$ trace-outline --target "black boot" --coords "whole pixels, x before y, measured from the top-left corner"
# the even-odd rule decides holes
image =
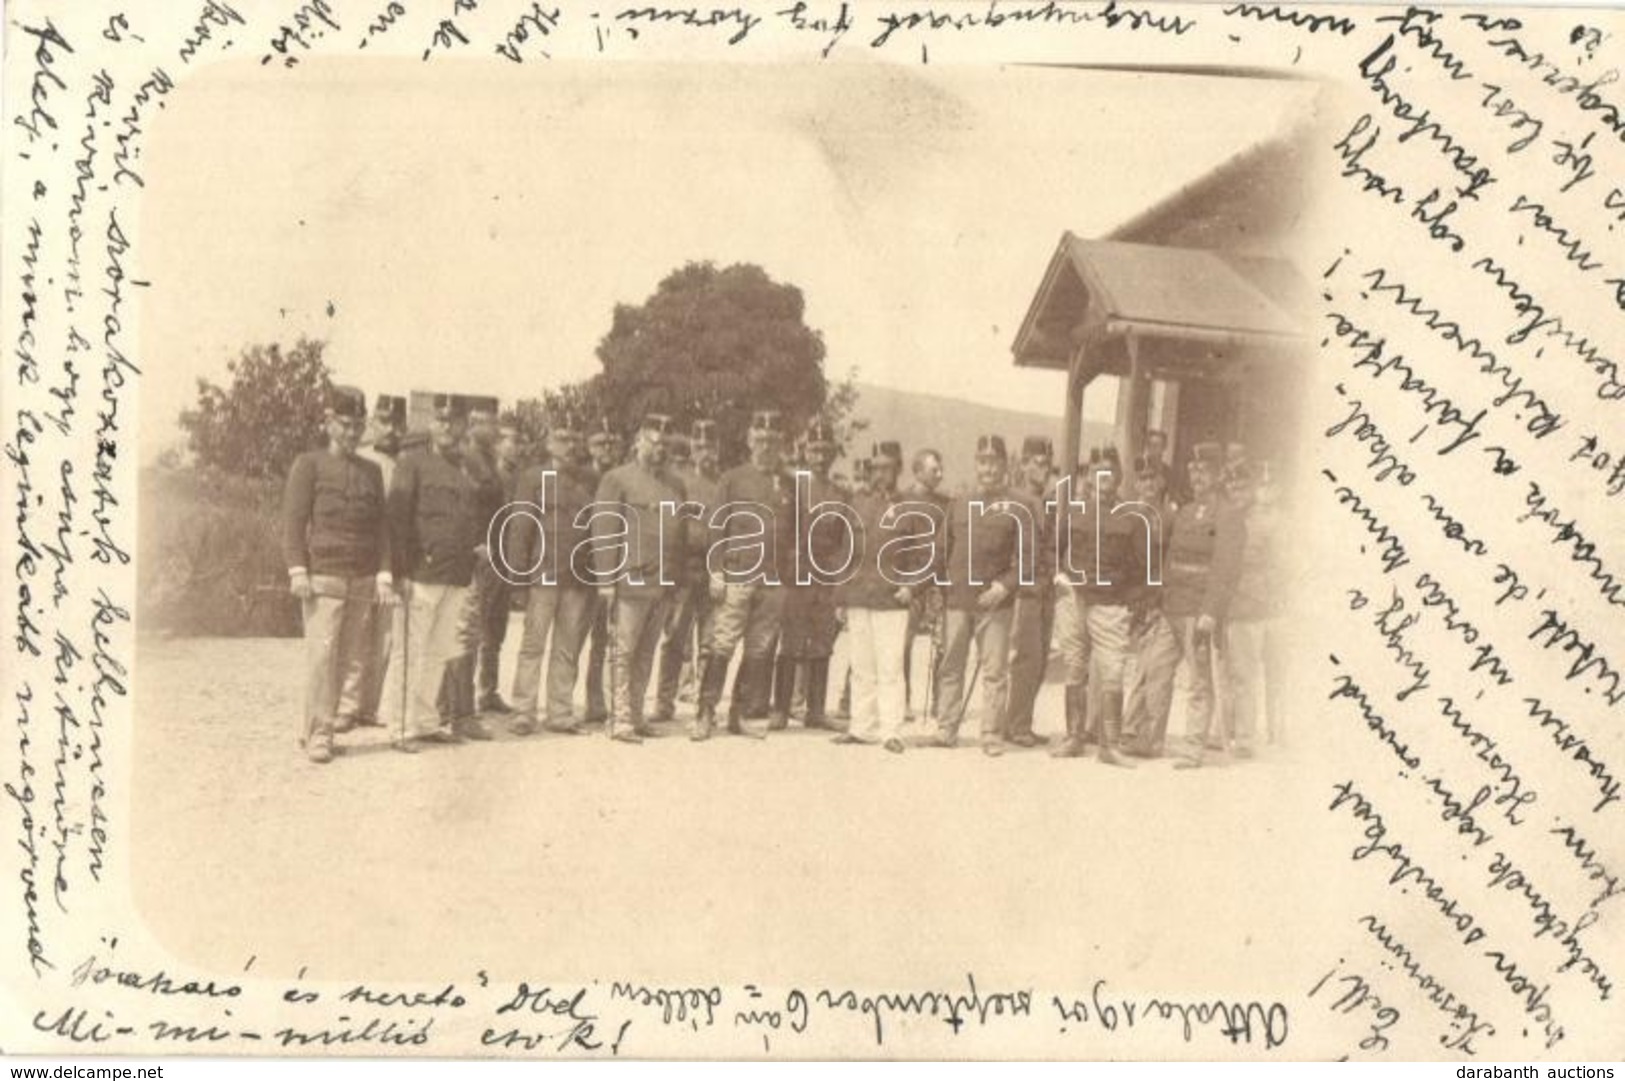
[[[749,704],[760,681],[771,674],[764,668],[766,661],[742,656],[735,678],[727,722],[726,730],[731,734],[760,739],[764,735],[746,727],[743,722]]]
[[[768,726],[768,731],[780,731],[787,728],[790,714],[798,662],[794,659],[780,654],[775,664],[771,691],[772,703]]]
[[[808,661],[807,711],[804,723],[808,729],[825,729],[829,727],[825,714],[827,690],[829,675],[829,658],[822,658]]]
[[[1065,716],[1066,736],[1052,750],[1052,756],[1059,758],[1073,758],[1082,756],[1084,752],[1083,729],[1085,725],[1083,703],[1083,685],[1068,684],[1065,688]]]
[[[726,662],[710,654],[702,656],[698,706],[695,720],[689,736],[696,741],[702,741],[709,738],[714,728],[716,707],[721,695],[726,676]]]

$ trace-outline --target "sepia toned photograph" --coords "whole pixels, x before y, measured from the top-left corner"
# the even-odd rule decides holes
[[[426,91],[410,67],[347,62],[285,95],[217,67],[166,113],[145,162],[167,182],[143,207],[155,271],[173,286],[142,313],[150,371],[143,385],[135,902],[163,943],[199,967],[241,967],[243,945],[293,971],[317,956],[378,978],[412,978],[444,951],[603,972],[605,953],[656,974],[700,965],[738,977],[791,960],[849,980],[904,964],[953,973],[969,958],[1061,970],[1113,950],[1175,970],[1192,942],[1176,898],[1225,888],[1206,861],[1268,820],[1312,742],[1282,707],[1294,579],[1276,561],[1290,545],[1307,287],[1295,255],[1310,194],[1302,158],[1315,120],[1315,84],[1255,77],[1091,71],[654,67],[608,82],[564,65],[515,86],[472,68],[453,94]],[[869,528],[850,575],[797,579],[791,563],[831,566],[847,519]],[[1195,802],[1209,843],[1170,833],[1167,811]],[[614,517],[687,499],[692,516]],[[797,505],[842,508],[806,529]]]
[[[96,1058],[111,1078],[293,1058],[331,1072],[594,1060],[1168,1061],[1354,1061],[1485,1077],[1616,1070],[1621,755],[1618,367],[1622,22],[1609,11],[1002,0],[981,4],[750,3],[715,9],[471,1],[65,8],[22,0],[5,25],[1,335],[7,346],[0,493],[7,507],[5,814],[3,1054]]]

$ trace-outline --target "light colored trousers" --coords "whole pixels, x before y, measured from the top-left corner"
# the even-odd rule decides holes
[[[392,646],[380,716],[391,732],[409,738],[423,735],[440,728],[437,698],[446,664],[463,654],[468,618],[468,587],[439,584],[412,583],[410,601],[396,607]]]
[[[905,646],[909,638],[909,611],[905,609],[848,608],[847,613],[848,654],[852,673],[852,695],[849,735],[865,742],[878,742],[897,737],[906,710],[906,686],[903,679],[903,661]]]
[[[1007,604],[990,612],[949,608],[947,612],[944,651],[940,681],[939,721],[942,732],[955,737],[968,707],[967,665],[973,639],[977,650],[977,677],[981,683],[981,733],[984,738],[1003,736],[1000,728],[1008,691],[1009,650],[1013,605]]]
[[[562,586],[535,585],[529,588],[525,613],[524,628],[514,674],[511,705],[517,716],[534,722],[539,720],[543,659],[547,660],[545,724],[553,725],[571,724],[573,692],[578,675],[580,655],[589,630],[593,595],[589,590]]]
[[[392,646],[394,613],[373,603],[369,604],[365,622],[363,654],[361,661],[346,673],[338,707],[338,715],[353,722],[377,720]]]
[[[611,721],[606,730],[612,735],[623,727],[637,728],[642,726],[644,705],[661,635],[675,588],[656,585],[632,586],[621,584],[616,589],[610,633],[613,651],[610,658]]]
[[[330,743],[343,688],[352,683],[359,683],[369,655],[369,616],[377,593],[374,576],[348,578],[328,575],[311,575],[310,580],[315,595],[302,601],[303,630],[306,643],[307,673],[304,718],[300,738],[301,746],[316,738]]]
[[[1227,622],[1225,629],[1225,647],[1219,672],[1223,684],[1221,698],[1227,723],[1228,734],[1238,746],[1250,748],[1255,740],[1258,728],[1258,719],[1264,712],[1265,690],[1266,623],[1248,620]]]
[[[1213,647],[1213,636],[1199,637],[1196,632],[1197,616],[1176,616],[1169,621],[1180,643],[1182,658],[1175,676],[1175,690],[1184,703],[1187,742],[1218,744],[1223,738],[1214,723],[1216,697],[1220,676],[1217,669],[1220,662]]]
[[[1088,642],[1084,624],[1084,606],[1078,600],[1072,585],[1056,588],[1053,630],[1055,647],[1060,656],[1064,683],[1070,686],[1082,685],[1087,680],[1089,660]]]

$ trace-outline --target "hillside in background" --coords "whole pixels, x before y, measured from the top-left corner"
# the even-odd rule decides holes
[[[863,383],[857,385],[859,396],[853,416],[870,421],[861,441],[861,453],[867,453],[870,443],[892,438],[901,443],[906,459],[921,447],[933,447],[943,455],[947,486],[954,490],[973,477],[975,443],[980,434],[1002,434],[1012,457],[1018,454],[1025,435],[1048,435],[1061,453],[1061,390],[1057,379],[1056,415],[1002,409],[973,402]],[[1082,444],[1084,448],[1111,440],[1113,428],[1108,423],[1085,422]],[[907,484],[907,462],[903,484]]]

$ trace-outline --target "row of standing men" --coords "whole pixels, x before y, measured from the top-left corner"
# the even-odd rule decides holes
[[[303,602],[309,667],[301,744],[314,762],[333,758],[336,733],[376,723],[391,730],[397,749],[492,737],[480,713],[506,715],[513,733],[574,732],[602,718],[612,739],[636,744],[674,717],[685,661],[697,672],[698,701],[688,732],[697,741],[723,731],[761,738],[749,721],[766,713],[769,731],[787,727],[799,675],[808,728],[832,727],[826,704],[836,635],[847,632],[849,722],[836,741],[903,751],[916,634],[930,633],[927,706],[933,746],[954,747],[979,682],[980,745],[989,754],[1040,744],[1032,713],[1054,639],[1064,673],[1066,734],[1052,753],[1074,758],[1092,743],[1103,762],[1161,755],[1175,688],[1185,697],[1188,739],[1179,766],[1201,765],[1211,749],[1249,754],[1262,702],[1272,593],[1266,581],[1273,515],[1266,478],[1207,444],[1195,448],[1187,498],[1174,506],[1170,471],[1154,446],[1123,490],[1124,469],[1110,448],[1094,451],[1061,493],[1047,438],[1026,439],[1014,481],[1001,437],[978,439],[975,483],[953,498],[942,493],[941,456],[927,449],[913,454],[913,487],[901,489],[902,448],[881,442],[849,489],[830,475],[837,446],[817,421],[801,443],[802,484],[786,470],[783,418],[769,410],[753,415],[746,463],[721,472],[713,424],[702,419],[685,438],[663,416],[645,418],[627,461],[607,424],[587,434],[571,416],[551,417],[543,462],[517,469],[517,433],[498,424],[494,400],[437,395],[428,432],[403,436],[404,399],[382,398],[364,449],[365,398],[340,387],[327,413],[328,446],[296,460],[286,488],[284,544],[293,591]],[[711,563],[720,536],[758,528],[748,518],[717,530],[692,517],[674,531],[643,515],[647,535],[626,538],[634,567],[606,585],[592,584],[610,548],[593,549],[580,510],[591,503],[652,509],[667,501],[767,507],[781,527]],[[797,560],[838,563],[848,537],[916,536],[924,526],[937,541],[929,550],[901,543],[893,560],[867,558],[840,584],[796,583]],[[524,590],[524,629],[509,703],[500,698],[498,663],[514,588]],[[794,501],[842,507],[850,528],[830,519],[798,534]],[[541,552],[574,553],[566,573],[515,582],[513,568],[535,569]],[[493,532],[488,527],[510,503],[541,509]],[[578,718],[573,703],[583,653],[587,653],[587,715]],[[653,714],[643,714],[657,659]],[[1112,513],[1126,495],[1141,510]],[[720,705],[733,666],[732,702]],[[683,568],[669,585],[662,569]]]

